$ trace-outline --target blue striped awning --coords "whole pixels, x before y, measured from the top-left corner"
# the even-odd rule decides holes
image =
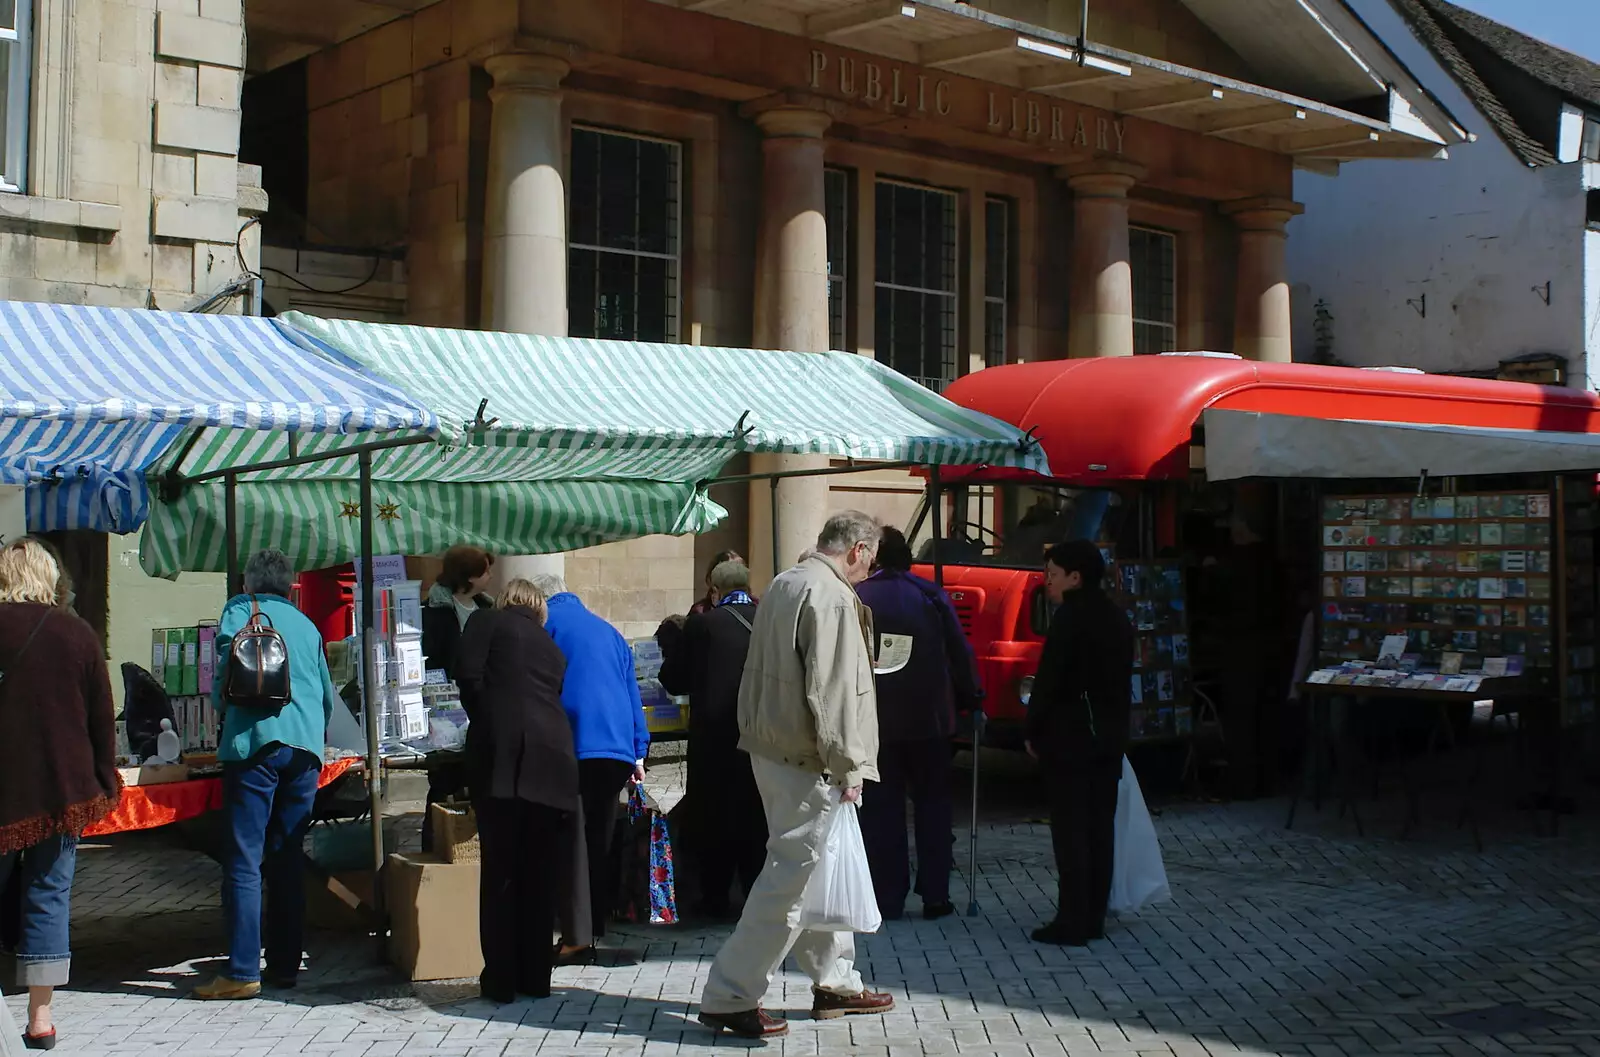
[[[211,315],[0,301],[0,483],[27,486],[29,528],[33,531],[79,528],[128,533],[144,522],[150,503],[143,472],[189,428],[218,427],[315,435],[383,431],[440,432],[437,417],[394,386],[376,378],[332,350],[286,336],[272,321],[256,317]]]

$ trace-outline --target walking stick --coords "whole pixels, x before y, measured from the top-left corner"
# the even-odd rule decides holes
[[[970,829],[968,877],[969,892],[968,917],[978,916],[977,883],[979,774],[980,767],[982,735],[986,724],[986,716],[981,707],[973,711],[972,744],[973,759],[972,764]]]

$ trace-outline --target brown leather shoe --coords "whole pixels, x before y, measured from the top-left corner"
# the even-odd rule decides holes
[[[790,1028],[785,1020],[772,1016],[760,1009],[723,1014],[700,1012],[698,1020],[715,1031],[727,1031],[736,1036],[749,1039],[765,1039],[786,1035]]]
[[[823,1020],[855,1015],[873,1015],[886,1013],[894,1009],[893,995],[865,990],[858,995],[848,996],[814,990],[812,1013],[813,1019]]]

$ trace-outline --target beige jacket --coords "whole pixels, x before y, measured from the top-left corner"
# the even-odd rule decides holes
[[[834,785],[846,788],[877,780],[878,728],[874,679],[869,643],[874,641],[870,614],[831,558],[814,553],[776,578],[760,597],[739,695],[740,747],[752,754],[828,775]]]

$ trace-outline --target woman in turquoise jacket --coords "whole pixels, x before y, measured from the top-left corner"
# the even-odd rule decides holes
[[[218,756],[224,767],[223,904],[229,943],[229,961],[224,973],[195,993],[207,1001],[255,998],[262,986],[262,887],[265,880],[268,930],[265,939],[267,985],[293,988],[300,968],[305,915],[302,843],[311,821],[328,723],[335,707],[343,707],[328,670],[320,631],[288,600],[295,573],[283,552],[266,549],[251,557],[244,571],[245,594],[230,599],[223,610],[216,640],[216,679],[212,697],[223,717]],[[289,659],[291,701],[275,713],[228,704],[223,693],[232,639],[250,620],[255,604],[284,641]]]

